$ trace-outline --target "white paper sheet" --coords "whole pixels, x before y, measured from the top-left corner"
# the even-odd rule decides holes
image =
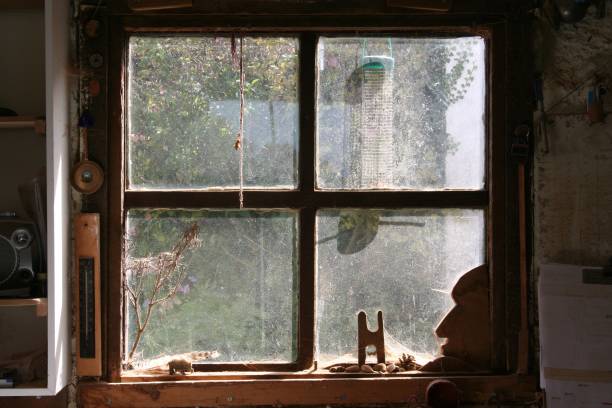
[[[546,392],[547,408],[603,408],[612,406],[612,383],[608,382],[588,382],[572,381],[552,380],[548,379],[546,386]]]
[[[603,407],[612,405],[612,285],[583,283],[583,269],[592,267],[570,265],[550,264],[540,266],[539,289],[539,318],[540,336],[541,386],[546,389],[548,408],[556,408]]]

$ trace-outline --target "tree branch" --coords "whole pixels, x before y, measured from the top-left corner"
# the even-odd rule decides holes
[[[154,307],[159,304],[169,301],[176,296],[177,292],[185,277],[186,273],[181,266],[181,262],[187,250],[196,247],[199,243],[199,228],[195,222],[185,230],[179,241],[175,244],[170,252],[163,252],[156,256],[154,261],[151,257],[149,262],[139,261],[132,262],[127,268],[135,276],[136,284],[134,288],[130,287],[127,281],[125,286],[136,317],[136,334],[127,358],[126,365],[131,368],[135,353],[151,318]],[[143,318],[140,302],[141,296],[144,292],[144,284],[145,276],[155,273],[155,279],[147,300],[147,308]]]

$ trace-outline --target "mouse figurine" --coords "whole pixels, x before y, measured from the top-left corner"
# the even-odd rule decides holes
[[[194,371],[192,366],[192,362],[186,359],[175,359],[168,362],[169,374],[173,375],[179,372],[184,375],[188,372],[193,373]]]

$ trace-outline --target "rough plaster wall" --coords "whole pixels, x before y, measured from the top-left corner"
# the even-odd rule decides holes
[[[534,175],[535,221],[535,265],[548,262],[596,265],[605,264],[612,255],[612,115],[608,115],[605,123],[590,124],[584,115],[575,114],[586,111],[586,94],[589,82],[553,109],[549,117],[548,132],[549,148],[547,153],[542,136],[536,140]],[[608,89],[612,91],[612,1],[607,0],[608,16],[604,19],[594,18],[594,11],[581,22],[574,25],[564,24],[554,35],[554,41],[545,41],[546,47],[552,47],[551,59],[545,61],[544,82],[544,96],[545,106],[549,107],[580,85],[597,71],[603,74]],[[610,112],[612,108],[612,92],[605,99],[604,111]]]

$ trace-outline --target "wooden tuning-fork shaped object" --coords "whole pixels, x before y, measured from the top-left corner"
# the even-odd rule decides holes
[[[384,327],[383,322],[383,315],[381,310],[377,312],[378,327],[376,331],[370,331],[367,326],[367,317],[365,312],[361,311],[358,315],[358,362],[360,366],[365,364],[366,360],[366,348],[369,346],[376,346],[377,363],[385,363]]]

